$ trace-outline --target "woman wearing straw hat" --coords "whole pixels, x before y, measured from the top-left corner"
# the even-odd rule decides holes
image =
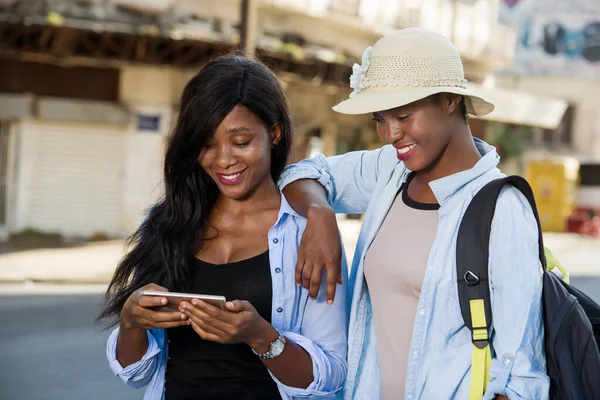
[[[497,168],[499,157],[494,148],[471,136],[466,114],[481,116],[491,112],[495,106],[466,88],[462,63],[457,48],[443,36],[420,28],[412,28],[388,34],[364,52],[361,66],[355,65],[351,79],[352,95],[333,109],[344,114],[372,114],[380,137],[389,144],[378,150],[354,152],[330,158],[319,156],[288,167],[279,182],[291,205],[309,219],[299,254],[296,279],[315,295],[321,284],[322,271],[326,269],[328,299],[333,299],[336,283],[342,280],[339,270],[340,250],[334,213],[365,213],[349,279],[351,302],[348,365],[345,399],[459,399],[474,398],[547,399],[549,383],[545,368],[537,225],[528,202],[516,189],[505,187],[498,200],[490,242],[490,279],[493,320],[491,337],[492,357],[489,380],[482,383],[480,393],[474,396],[471,384],[472,335],[462,319],[457,293],[455,251],[457,230],[465,209],[475,193],[489,181],[504,176]]]

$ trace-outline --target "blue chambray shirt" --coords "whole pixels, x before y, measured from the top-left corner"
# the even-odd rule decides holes
[[[465,210],[475,193],[488,182],[503,175],[497,168],[499,157],[494,148],[479,140],[473,139],[482,157],[473,168],[432,182],[430,186],[440,205],[437,236],[431,250],[417,308],[407,372],[405,391],[405,399],[467,399],[470,385],[472,345],[469,329],[465,326],[458,301],[455,250],[458,227]],[[493,312],[492,335],[493,359],[485,399],[493,399],[497,393],[512,399],[548,399],[549,379],[546,374],[542,312],[542,280],[537,248],[538,239],[537,226],[529,204],[521,193],[511,187],[504,189],[499,197],[491,232],[489,264],[492,308]],[[388,145],[378,150],[353,152],[344,155],[326,158],[322,155],[286,168],[279,182],[280,189],[293,181],[304,178],[317,179],[327,190],[329,201],[336,213],[365,213],[365,218],[358,240],[349,278],[350,326],[349,335],[348,374],[344,390],[344,399],[373,400],[381,398],[381,386],[375,330],[369,292],[364,276],[364,258],[409,171],[397,158],[395,148]],[[411,226],[398,228],[397,240],[401,240],[404,234],[410,235]],[[390,303],[388,312],[394,312],[394,305]]]
[[[283,196],[277,222],[268,233],[273,298],[271,324],[288,339],[305,349],[312,358],[314,380],[305,390],[284,385],[271,374],[279,389],[282,399],[286,400],[298,398],[342,398],[341,389],[347,374],[347,338],[346,285],[338,286],[333,305],[327,305],[324,285],[320,290],[316,300],[310,300],[306,289],[297,286],[295,282],[295,268],[297,260],[297,250],[306,225],[306,219],[296,213]],[[116,375],[133,388],[147,387],[144,400],[159,400],[163,398],[166,366],[168,355],[166,333],[164,329],[154,329],[147,332],[149,345],[146,353],[140,361],[123,368],[116,358],[116,347],[119,328],[115,328],[108,339],[106,353],[111,368]],[[342,268],[347,273],[346,262],[344,258]]]

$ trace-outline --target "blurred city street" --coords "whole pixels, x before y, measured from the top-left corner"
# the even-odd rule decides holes
[[[340,101],[370,88],[420,92],[425,88],[461,94],[462,131],[488,143],[495,147],[503,173],[524,176],[533,188],[546,245],[569,272],[572,284],[600,303],[600,0],[161,0],[0,0],[0,320],[0,400],[71,400],[142,399],[144,391],[129,388],[111,373],[105,354],[105,343],[110,331],[95,323],[105,289],[126,249],[124,239],[139,227],[148,209],[165,195],[165,170],[174,169],[164,153],[185,109],[200,120],[210,114],[205,107],[186,108],[181,96],[187,84],[208,63],[224,55],[237,55],[262,62],[274,73],[285,96],[293,122],[293,144],[287,164],[321,154],[327,157],[380,148],[385,143],[372,113],[347,115],[332,110]],[[416,53],[376,55],[377,41],[395,31],[414,32],[420,27],[452,42],[452,52],[432,57],[428,46],[414,45]],[[362,221],[341,216],[337,217],[347,257],[351,263]],[[193,148],[197,136],[216,137],[199,122],[189,130],[196,136],[184,145],[193,163],[200,160],[206,146]],[[471,91],[495,105],[484,113],[475,112]],[[359,163],[347,166],[361,176],[372,176]],[[265,96],[261,89],[259,104],[279,96]],[[424,67],[439,58],[433,73]],[[331,174],[334,190],[338,191],[338,176]],[[289,118],[279,118],[269,123],[275,126]],[[412,121],[410,113],[397,118]],[[387,108],[403,106],[385,102]]]
[[[123,239],[103,242],[89,243],[74,247],[55,249],[38,249],[0,254],[0,283],[4,283],[4,289],[0,285],[0,293],[15,287],[17,291],[32,287],[37,283],[103,284],[109,281],[117,263],[125,252]],[[548,233],[544,235],[546,245],[567,269],[572,276],[600,276],[600,239],[569,233]],[[351,261],[360,229],[360,221],[339,216],[338,220],[348,260]],[[17,285],[6,285],[12,283]]]
[[[94,323],[106,284],[122,251],[123,241],[113,241],[108,243],[88,245],[69,249],[37,250],[0,254],[0,319],[5,322],[0,325],[0,398],[4,400],[69,400],[142,399],[143,391],[129,388],[111,373],[105,357],[105,342],[110,331],[103,330]],[[547,236],[549,245],[573,275],[571,282],[600,303],[600,246],[597,239],[552,234]],[[360,225],[359,221],[339,218],[347,255],[352,254]]]
[[[60,295],[0,296],[0,317],[4,321],[0,326],[0,398],[4,400],[74,400],[143,399],[143,390],[136,391],[128,387],[113,375],[107,363],[104,350],[109,331],[101,331],[94,323],[101,297],[99,293],[84,295]]]
[[[105,357],[105,343],[110,331],[101,331],[93,325],[101,298],[101,293],[90,294],[20,295],[0,296],[0,317],[3,322],[0,327],[0,399],[8,400],[130,400],[143,398],[143,390],[135,390],[128,387],[111,373]],[[600,277],[572,279],[572,283],[600,301]],[[38,292],[61,292],[60,287],[41,287]],[[67,291],[87,291],[84,287],[71,286]]]

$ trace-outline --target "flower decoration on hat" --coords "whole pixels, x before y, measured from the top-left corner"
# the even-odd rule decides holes
[[[364,81],[367,70],[368,71],[370,64],[370,58],[372,49],[371,45],[365,49],[365,50],[362,56],[362,65],[354,64],[352,68],[353,69],[353,73],[350,78],[350,87],[355,90],[349,96],[352,97],[362,91],[364,87]]]

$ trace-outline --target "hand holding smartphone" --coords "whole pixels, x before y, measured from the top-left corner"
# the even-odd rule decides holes
[[[141,295],[148,296],[152,296],[163,297],[167,299],[167,303],[165,307],[173,311],[178,311],[181,301],[191,302],[192,299],[198,299],[225,310],[226,299],[224,296],[214,295],[194,294],[190,293],[170,292],[147,290],[143,290]]]

